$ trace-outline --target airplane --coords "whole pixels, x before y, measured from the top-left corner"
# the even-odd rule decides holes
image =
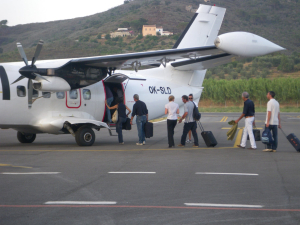
[[[133,95],[137,93],[146,104],[149,112],[149,120],[160,117],[164,115],[164,106],[168,101],[168,96],[173,94],[182,112],[183,106],[181,99],[182,94],[193,94],[195,101],[199,101],[203,90],[202,84],[205,77],[206,70],[213,67],[228,63],[243,57],[253,57],[281,51],[285,49],[257,35],[246,32],[232,32],[218,35],[225,13],[226,9],[221,7],[200,4],[199,8],[177,41],[172,49],[124,54],[80,58],[37,61],[44,42],[39,42],[31,62],[28,61],[21,43],[16,43],[23,62],[0,63],[0,129],[13,129],[17,131],[17,137],[20,143],[32,143],[38,133],[61,134],[70,134],[74,136],[77,144],[81,146],[90,146],[94,144],[95,138],[95,131],[104,128],[111,129],[107,119],[105,102],[106,98],[105,86],[112,88],[116,87],[123,91],[124,103],[130,108],[134,107]],[[152,66],[147,69],[140,69],[145,66]]]

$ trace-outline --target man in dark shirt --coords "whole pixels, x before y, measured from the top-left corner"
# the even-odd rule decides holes
[[[242,95],[242,97],[244,101],[244,107],[242,115],[240,116],[238,120],[235,121],[235,123],[238,123],[244,116],[245,118],[245,127],[243,133],[242,141],[240,145],[239,145],[236,147],[245,148],[246,146],[246,144],[248,133],[249,135],[250,142],[252,147],[247,149],[254,150],[257,148],[256,145],[254,136],[253,131],[253,124],[255,127],[255,107],[253,101],[252,102],[249,98],[249,94],[247,92],[243,92]]]
[[[138,131],[139,141],[139,142],[135,144],[140,145],[145,145],[145,133],[144,128],[145,130],[145,124],[148,120],[148,110],[146,104],[142,101],[139,100],[139,95],[136,94],[133,96],[135,103],[133,107],[131,119],[130,123],[132,124],[133,119],[135,115],[137,116],[136,121]]]
[[[113,99],[113,94],[109,86],[107,85],[105,85],[106,98],[107,104],[110,108],[112,101],[113,103],[114,97]],[[108,123],[112,123],[111,117],[111,113],[109,108],[107,107],[106,106],[107,119]]]

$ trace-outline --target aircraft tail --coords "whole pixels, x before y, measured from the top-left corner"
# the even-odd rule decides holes
[[[196,47],[209,46],[214,45],[214,42],[217,37],[225,14],[226,10],[225,8],[207,5],[200,4],[200,6],[191,20],[173,47],[179,49]],[[196,88],[200,88],[202,93],[202,84],[206,74],[206,70],[202,70],[189,65],[184,67],[173,67],[176,71],[173,75],[173,79],[182,82],[183,77],[188,81],[188,85]]]
[[[175,49],[180,49],[184,48],[197,47],[214,45],[214,40],[216,39],[220,29],[226,10],[227,9],[219,7],[213,6],[200,4],[200,6],[196,12],[192,19],[179,38],[173,47]]]

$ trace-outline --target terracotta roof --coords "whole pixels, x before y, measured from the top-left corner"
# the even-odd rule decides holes
[[[143,25],[143,27],[156,27],[156,25]]]

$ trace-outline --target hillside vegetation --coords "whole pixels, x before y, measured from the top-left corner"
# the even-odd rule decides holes
[[[34,47],[39,39],[43,39],[46,43],[39,59],[69,58],[131,52],[171,48],[176,39],[183,30],[194,14],[186,10],[186,6],[191,5],[193,9],[198,8],[199,4],[205,4],[204,0],[134,0],[136,1],[116,7],[105,12],[86,17],[79,18],[68,20],[43,23],[37,23],[10,27],[5,25],[0,27],[0,62],[16,61],[20,60],[15,43],[20,42],[22,43],[28,56],[31,57],[34,51]],[[297,28],[300,24],[300,17],[299,13],[300,4],[300,0],[222,0],[212,0],[210,4],[215,4],[219,6],[227,8],[225,18],[220,33],[224,33],[234,31],[248,31],[264,37],[288,49],[287,53],[300,52],[300,32]],[[114,31],[119,27],[129,24],[137,36],[141,31],[141,22],[147,24],[155,24],[163,26],[164,29],[175,33],[175,37],[159,37],[156,39],[138,38],[136,37],[111,40],[100,39],[101,35]]]

